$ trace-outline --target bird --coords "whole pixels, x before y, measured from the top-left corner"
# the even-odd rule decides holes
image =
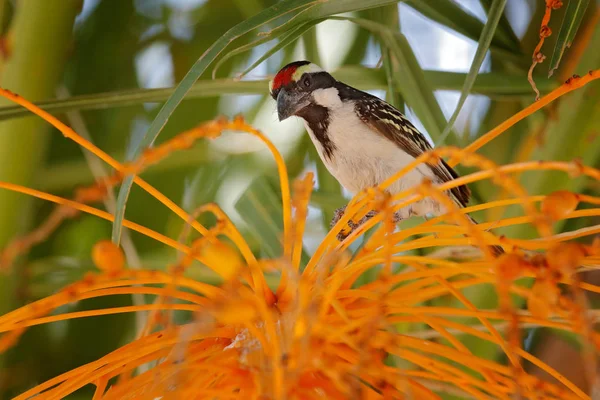
[[[321,160],[329,172],[345,188],[353,194],[381,183],[425,152],[430,151],[432,147],[425,137],[399,110],[378,97],[357,89],[337,80],[329,73],[309,60],[293,61],[281,68],[269,83],[269,94],[276,102],[279,122],[294,116],[301,118]],[[425,178],[437,185],[458,178],[458,174],[440,157],[437,162],[421,163],[393,183],[387,190],[392,195],[420,184]],[[396,214],[396,220],[417,216],[441,215],[446,212],[445,207],[432,197],[427,197],[401,209]],[[466,207],[470,199],[470,189],[464,184],[446,192],[458,207]],[[344,206],[336,211],[333,223],[343,215]],[[504,251],[498,246],[493,246],[492,253],[497,254]],[[472,223],[477,223],[472,217],[466,214]],[[364,218],[373,217],[373,211]]]

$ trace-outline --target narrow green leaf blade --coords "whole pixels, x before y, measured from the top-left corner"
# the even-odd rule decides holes
[[[400,0],[351,0],[325,1],[319,0],[315,6],[307,7],[301,11],[293,18],[270,31],[270,35],[279,35],[283,31],[291,29],[294,25],[314,20],[327,18],[337,14],[347,13],[399,3]]]
[[[507,14],[503,14],[500,19],[496,33],[497,35],[501,36],[506,37],[508,41],[512,43],[515,48],[520,48],[522,43],[514,31],[512,26],[506,15]],[[485,10],[489,14],[490,10],[492,6],[493,0],[479,0]]]
[[[215,64],[212,71],[212,79],[215,80],[217,75],[218,70],[221,66],[224,63],[235,56],[251,50],[256,47],[262,44],[267,43],[277,38],[277,36],[265,36],[261,38],[244,45],[243,45],[228,52],[219,59]]]
[[[404,102],[397,88],[397,83],[393,76],[399,76],[400,74],[395,61],[389,49],[385,47],[383,43],[380,44],[384,71],[387,83],[387,88],[386,101],[395,107],[404,112]],[[399,18],[399,14],[397,5],[390,5],[392,6],[381,7],[374,10],[371,14],[371,19],[387,26],[391,30],[398,32],[400,31]]]
[[[255,243],[260,243],[260,250],[263,254],[264,258],[276,258],[282,256],[283,249],[282,245],[283,223],[283,214],[281,197],[278,191],[277,186],[272,183],[267,176],[262,175],[254,180],[236,203],[234,207],[243,219],[247,226],[247,228],[255,239]],[[310,259],[303,249],[302,256],[302,263],[304,264]]]
[[[475,55],[468,74],[464,83],[463,89],[457,105],[452,115],[440,137],[436,143],[436,146],[441,146],[450,132],[474,84],[482,64],[489,48],[500,19],[503,14],[507,0],[493,0],[490,10],[488,14],[488,18],[479,40]]]
[[[324,19],[319,19],[302,24],[294,28],[283,38],[279,42],[266,52],[254,62],[244,71],[240,74],[241,78],[247,74],[276,52],[286,47],[295,41],[310,29],[323,20]]]
[[[404,85],[398,85],[401,95],[406,101],[407,105],[411,107],[429,134],[434,140],[439,138],[447,122],[440,106],[434,95],[433,90],[426,78],[424,73],[413,51],[404,35],[397,33],[389,38],[388,44],[398,62],[398,69],[404,81]]]
[[[317,41],[317,33],[315,28],[311,30],[307,30],[305,35],[303,37],[303,41],[305,52],[307,59],[313,62],[318,65],[322,65],[321,59],[319,51],[319,47]],[[320,23],[323,20],[319,20]]]
[[[76,96],[65,99],[56,99],[34,102],[37,106],[53,114],[78,110],[88,110],[105,109],[122,106],[130,106],[143,103],[164,102],[174,92],[174,88],[161,88],[159,89],[136,89]],[[529,96],[531,88],[525,76],[505,73],[479,73],[470,92],[484,95],[501,100],[510,100],[523,96]],[[226,94],[265,94],[265,89],[268,85],[268,80],[243,81],[231,79],[219,79],[215,80],[202,80],[194,84],[184,99],[215,97]],[[385,90],[389,88],[385,75],[382,70],[354,65],[340,67],[332,72],[337,78],[361,90]],[[461,90],[466,79],[466,74],[453,72],[424,70],[426,79],[434,90]],[[29,111],[20,106],[0,106],[0,121],[29,115]],[[544,80],[537,84],[540,92],[547,93],[559,86],[557,81]],[[395,73],[396,85],[402,84],[403,78]]]
[[[549,76],[551,76],[558,67],[566,48],[571,46],[582,20],[589,2],[589,0],[570,0],[568,3],[553,53],[550,64],[549,71]]]
[[[265,176],[260,176],[254,180],[249,187],[242,195],[235,205],[236,210],[244,220],[250,233],[255,237],[257,243],[260,243],[262,252],[268,257],[280,257],[282,253],[281,235],[283,231],[283,225],[282,221],[283,215],[282,206],[279,197],[274,188]]]
[[[78,110],[85,110],[106,109],[121,106],[130,106],[145,103],[165,102],[173,93],[176,88],[171,87],[167,88],[147,89],[133,89],[87,95],[81,95],[63,99],[55,99],[35,102],[36,105],[48,112],[55,114]],[[256,94],[263,93],[267,81],[242,81],[231,79],[218,79],[216,80],[202,80],[195,83],[186,96],[185,100],[195,98],[214,97],[226,94]],[[25,116],[31,114],[28,110],[20,106],[5,106],[0,108],[0,120]]]
[[[479,19],[467,12],[456,2],[449,0],[407,0],[405,3],[423,15],[473,40],[478,40],[483,30],[484,25]],[[499,31],[494,33],[491,44],[493,50],[499,51],[508,56],[512,53],[512,57],[518,59],[521,54],[521,50],[518,44],[513,41],[510,37]]]
[[[334,211],[339,208],[344,206],[347,202],[344,198],[342,192],[342,188],[338,181],[331,174],[320,159],[314,146],[311,144],[309,148],[309,156],[311,160],[315,162],[318,182],[318,187],[320,192],[328,193],[332,198],[332,202],[320,204],[323,226],[327,230],[329,230],[330,223],[334,215]],[[340,201],[336,203],[334,199],[339,199]]]

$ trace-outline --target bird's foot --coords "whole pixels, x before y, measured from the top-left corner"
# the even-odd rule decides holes
[[[360,219],[356,225],[356,227],[357,227],[365,223],[370,219],[377,215],[378,212],[373,210],[371,211],[369,211],[364,217]]]
[[[366,215],[357,222],[351,221],[353,220],[348,221],[349,230],[343,228],[337,235],[337,240],[342,241],[345,239],[360,226],[365,223],[370,219],[374,217],[378,213],[375,211],[369,211]]]
[[[343,216],[345,212],[346,206],[342,206],[344,207],[339,208],[334,211],[334,215],[330,223],[330,229],[332,229]]]
[[[378,212],[374,210],[370,211],[362,218],[357,222],[349,220],[347,224],[349,229],[342,229],[337,235],[337,239],[342,242],[345,239],[353,232],[359,227],[378,214]],[[338,209],[334,211],[334,216],[330,224],[330,228],[333,228],[337,222],[341,219],[344,214],[346,206]],[[397,223],[404,219],[400,213],[395,213],[393,218],[393,222]]]
[[[356,229],[358,225],[351,220],[347,222],[348,228],[343,227],[337,235],[337,240],[342,241],[348,236]],[[334,211],[334,215],[330,223],[330,229],[332,229],[339,221],[343,216],[345,212],[346,206],[342,206],[344,207],[339,208]]]
[[[394,213],[393,220],[394,223],[398,223],[404,219],[405,219],[399,212],[395,212],[397,213]]]
[[[349,229],[343,228],[341,230],[337,235],[337,239],[340,241],[344,240],[356,227],[355,223],[352,221],[348,221],[348,225]],[[339,221],[343,216],[345,212],[346,206],[336,209],[334,213],[333,217],[330,223],[330,229],[332,229]]]

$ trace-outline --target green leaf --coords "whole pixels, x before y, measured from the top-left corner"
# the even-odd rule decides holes
[[[152,145],[168,121],[168,119],[199,77],[203,74],[206,69],[231,42],[243,35],[277,18],[286,16],[291,13],[300,11],[315,3],[313,0],[291,0],[278,3],[266,9],[260,13],[240,23],[229,30],[219,39],[199,58],[176,88],[172,95],[163,106],[147,131],[134,153],[134,159],[146,148]],[[128,176],[124,180],[119,191],[112,234],[112,242],[119,244],[126,205],[133,181],[134,176]]]
[[[346,203],[347,199],[340,194],[342,193],[330,192],[325,191],[320,189],[313,191],[311,196],[310,203],[318,207],[324,208],[325,207],[333,209],[338,208]]]
[[[94,265],[88,257],[60,256],[51,256],[35,260],[27,264],[29,276],[28,282],[27,299],[28,302],[40,299],[51,295],[58,292],[70,283],[80,280],[87,272],[97,271]]]
[[[423,15],[471,39],[477,41],[481,36],[484,26],[484,24],[477,18],[463,9],[460,5],[453,1],[449,0],[407,0],[405,3]],[[524,62],[518,42],[517,43],[502,31],[498,31],[494,33],[491,44],[491,50],[518,63]]]
[[[319,191],[322,193],[328,193],[332,200],[331,202],[323,203],[320,206],[322,213],[322,220],[323,226],[327,232],[328,230],[335,210],[345,205],[347,201],[343,196],[342,191],[342,187],[335,177],[334,178],[320,159],[314,146],[310,143],[309,150],[310,160],[315,162]],[[336,203],[334,199],[339,199],[340,201]],[[311,196],[311,202],[314,200]]]
[[[244,71],[239,76],[243,76],[247,74],[276,52],[282,49],[295,41],[305,33],[312,28],[317,24],[323,21],[323,19],[319,19],[298,26],[293,29],[283,38],[279,42],[266,52],[253,63]]]
[[[46,111],[56,114],[67,111],[99,109],[106,109],[121,106],[130,106],[145,103],[165,102],[173,93],[175,88],[162,88],[158,89],[135,89],[76,96],[65,99],[54,99],[34,103]],[[265,90],[266,81],[242,81],[231,79],[205,80],[197,82],[190,90],[185,99],[215,97],[226,94],[262,94]],[[20,106],[0,107],[0,120],[29,115],[29,111]]]
[[[518,75],[499,72],[491,72],[489,73],[479,73],[471,90],[471,93],[485,95],[494,99],[512,101],[530,95],[531,88],[525,76],[520,74]],[[436,90],[461,90],[467,77],[465,73],[458,73],[439,71],[425,71],[425,75],[427,79]],[[548,93],[560,85],[557,81],[548,81],[544,80],[537,85],[542,93]],[[399,77],[397,81],[402,81]]]
[[[174,92],[174,88],[162,88],[158,89],[136,89],[86,95],[74,96],[67,99],[57,99],[34,102],[45,111],[55,114],[69,111],[82,110],[107,109],[122,106],[131,106],[144,103],[163,102]],[[519,97],[530,95],[531,88],[526,79],[521,75],[494,72],[478,74],[471,91],[472,93],[481,94],[502,100],[512,100]],[[184,100],[199,98],[214,97],[227,94],[265,94],[268,86],[268,80],[243,81],[231,79],[219,79],[215,80],[201,80],[192,87]],[[343,67],[331,72],[339,79],[362,90],[384,90],[388,89],[384,72],[376,69],[353,65]],[[434,90],[461,90],[467,75],[463,73],[425,70],[424,74],[426,79]],[[20,106],[10,106],[0,107],[0,121],[30,115],[29,111]],[[558,82],[545,80],[538,83],[538,88],[543,93],[547,93],[558,86]],[[402,84],[403,80],[401,76],[395,75],[396,85]]]
[[[386,101],[398,109],[404,112],[404,102],[397,87],[397,83],[394,77],[400,75],[398,68],[390,50],[380,43],[381,52],[384,70],[387,84]],[[373,11],[370,19],[386,25],[391,30],[398,32],[400,31],[398,6],[392,4],[391,6],[381,7]]]
[[[551,76],[558,67],[566,48],[571,46],[582,20],[589,2],[589,0],[569,0],[567,7],[557,39],[553,54],[551,60],[549,70],[549,76]]]
[[[504,37],[511,43],[514,48],[521,48],[521,41],[515,33],[510,22],[506,16],[506,14],[503,14],[500,19],[497,30],[497,35]],[[488,14],[492,6],[493,0],[480,0],[480,2]]]
[[[520,74],[516,75],[501,72],[479,73],[470,92],[485,95],[500,100],[513,100],[529,96],[531,92],[531,87],[525,75]],[[377,69],[358,66],[345,66],[331,72],[337,79],[363,90],[375,89],[384,90],[388,88],[384,71]],[[423,71],[425,79],[433,90],[447,90],[456,91],[461,90],[468,74],[442,71]],[[559,86],[558,81],[542,81],[538,86],[541,92],[547,93]],[[396,87],[401,88],[408,81],[404,75],[397,74],[394,78]]]
[[[368,48],[370,44],[371,36],[370,32],[363,30],[359,30],[356,34],[355,38],[350,47],[349,50],[345,55],[342,60],[341,65],[356,65],[362,63],[367,53]],[[357,17],[362,17],[368,12],[363,11],[355,13]]]
[[[396,81],[393,77],[399,75],[394,65],[394,61],[389,51],[384,49],[383,60],[383,68],[386,76],[386,80],[388,84],[387,91],[386,101],[402,112],[404,107],[404,102],[401,95],[400,96],[399,91],[396,87]]]
[[[279,257],[282,255],[281,232],[283,232],[283,217],[282,204],[279,196],[270,181],[264,175],[256,178],[235,204],[235,208],[246,224],[247,228],[261,246],[261,251],[268,257]]]
[[[250,51],[254,48],[262,44],[267,43],[276,39],[284,33],[280,33],[279,35],[265,35],[259,39],[253,41],[244,45],[238,47],[228,52],[217,61],[214,66],[212,72],[212,79],[215,79],[219,68],[223,64],[230,59],[237,55]]]
[[[233,54],[227,53],[223,58],[229,58],[233,55],[249,50],[250,48],[274,39],[280,36],[286,31],[290,31],[299,25],[315,21],[323,20],[332,15],[341,13],[345,13],[383,6],[397,3],[401,0],[340,0],[338,1],[314,1],[295,15],[273,29],[269,31],[260,33],[266,38],[257,40],[254,45],[250,44],[233,50]],[[281,4],[289,2],[283,1]],[[252,69],[251,67],[246,73]]]
[[[337,14],[346,13],[380,7],[397,3],[401,0],[340,0],[336,1],[319,1],[318,5],[312,8],[304,10],[301,14],[301,21],[306,20],[310,20],[319,18],[323,18]]]
[[[199,166],[194,172],[185,177],[183,191],[181,197],[180,205],[182,209],[191,214],[200,206],[214,200],[232,165],[231,159],[226,158],[221,161]],[[165,231],[168,236],[173,237],[179,237],[187,222],[177,217],[173,214],[170,214]],[[215,217],[210,213],[205,213],[200,217],[199,222],[208,227],[213,226],[216,221]]]
[[[254,180],[236,203],[234,207],[243,219],[246,224],[247,229],[254,238],[251,242],[260,244],[260,249],[263,258],[274,258],[281,257],[283,253],[282,239],[283,225],[283,217],[282,202],[278,187],[272,183],[272,180],[266,175],[262,175]],[[303,248],[301,259],[301,264],[305,265],[310,258]]]
[[[480,37],[475,55],[468,74],[464,83],[463,89],[457,105],[451,117],[438,140],[436,146],[442,145],[450,132],[474,84],[480,68],[484,60],[499,22],[504,10],[507,0],[493,0],[488,16],[487,20]]]
[[[309,29],[303,37],[303,41],[306,57],[309,60],[318,65],[322,65],[321,58],[319,52],[319,48],[317,40],[317,34],[316,29]],[[318,21],[321,22],[321,20]]]
[[[276,38],[286,31],[291,31],[295,27],[312,21],[316,21],[320,22],[335,14],[346,13],[397,3],[400,0],[340,0],[338,1],[329,1],[325,2],[319,1],[317,5],[307,7],[295,16],[270,31],[263,33],[271,38]],[[247,73],[252,69],[250,68],[244,73]],[[237,49],[233,51],[238,51],[241,49]]]
[[[260,12],[264,7],[264,3],[260,0],[233,0],[233,2],[244,16],[244,18],[248,18]]]

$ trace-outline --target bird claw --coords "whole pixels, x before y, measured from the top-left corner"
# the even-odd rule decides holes
[[[356,223],[357,227],[365,223],[370,219],[377,215],[377,212],[372,210],[373,211],[369,211],[357,224]]]
[[[330,223],[330,229],[332,229],[339,220],[343,217],[346,207],[346,206],[339,208],[334,211],[334,215]]]
[[[350,229],[349,231],[341,230],[337,235],[337,240],[342,241],[345,239],[360,226],[378,214],[378,212],[373,210],[368,212],[365,216],[355,223],[354,221],[350,220],[347,224]],[[330,224],[330,229],[332,229],[343,216],[345,212],[346,206],[334,210],[334,216]],[[400,213],[395,213],[393,218],[393,222],[396,223],[400,222],[403,219]]]

